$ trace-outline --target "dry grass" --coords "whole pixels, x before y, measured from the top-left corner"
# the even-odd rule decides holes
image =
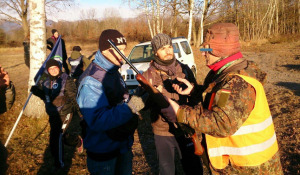
[[[4,54],[2,53],[9,54],[16,53],[21,54],[19,53],[23,54],[23,47],[1,47],[0,50],[0,54]]]

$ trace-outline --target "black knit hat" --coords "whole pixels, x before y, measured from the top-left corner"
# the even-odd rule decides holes
[[[127,45],[126,39],[125,38],[119,31],[112,29],[107,29],[102,32],[99,38],[99,48],[101,52],[110,48],[112,48],[107,40],[109,39],[113,41],[116,46],[121,45]]]
[[[155,55],[159,49],[166,45],[172,45],[172,41],[171,39],[168,35],[161,33],[160,33],[156,35],[152,38],[151,42],[152,48],[152,49],[154,52]]]
[[[81,51],[81,47],[79,46],[74,46],[73,49],[73,51]]]
[[[55,32],[59,32],[55,29],[52,29],[52,34],[54,35]]]
[[[59,62],[53,59],[49,59],[51,60],[48,60],[46,64],[46,69],[48,73],[48,69],[52,66],[57,66],[60,70],[61,68],[61,66]]]

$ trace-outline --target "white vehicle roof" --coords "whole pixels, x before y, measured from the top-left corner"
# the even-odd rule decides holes
[[[180,41],[178,42],[183,41],[187,41],[187,39],[183,37],[175,37],[177,38],[172,38],[172,42],[176,41]],[[136,46],[147,45],[151,44],[151,41],[146,41],[148,42],[143,42],[136,45]]]

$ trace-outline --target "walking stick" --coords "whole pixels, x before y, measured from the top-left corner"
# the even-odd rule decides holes
[[[14,125],[6,141],[4,146],[6,147],[7,146],[12,135],[15,129],[18,124],[19,120],[20,120],[23,113],[27,105],[27,104],[29,101],[32,95],[32,93],[31,91],[27,99],[25,104],[22,109],[17,119],[17,120]]]

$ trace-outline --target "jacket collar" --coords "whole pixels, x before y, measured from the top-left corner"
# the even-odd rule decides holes
[[[94,63],[95,63],[108,72],[112,72],[110,73],[117,71],[119,71],[117,70],[121,67],[115,65],[108,60],[101,54],[100,50],[98,50],[95,56]]]

